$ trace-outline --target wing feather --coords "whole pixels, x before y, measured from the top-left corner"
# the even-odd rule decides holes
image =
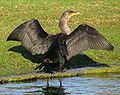
[[[16,41],[20,41],[22,43],[23,47],[25,47],[27,50],[33,54],[40,54],[40,53],[44,54],[48,49],[52,43],[54,38],[54,36],[47,34],[43,29],[39,23],[38,20],[34,19],[30,20],[29,20],[25,22],[19,26],[15,29],[14,29],[12,33],[8,36],[7,41],[11,40]]]
[[[71,57],[81,53],[86,50],[89,49],[96,49],[109,50],[113,50],[114,48],[108,41],[108,40],[99,33],[98,34],[97,30],[92,27],[85,24],[82,24],[80,25],[69,35],[68,36],[66,39],[66,43],[68,52],[68,56],[67,59],[71,58]]]

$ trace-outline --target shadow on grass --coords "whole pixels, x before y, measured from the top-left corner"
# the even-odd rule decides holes
[[[67,62],[65,63],[67,64],[64,64],[63,68],[70,69],[78,68],[89,67],[109,67],[109,65],[102,63],[96,62],[86,55],[84,54],[80,55],[78,55],[72,58]],[[43,59],[44,56],[42,55],[33,55],[26,50],[22,45],[18,45],[20,46],[16,46],[9,49],[8,51],[13,51],[14,52],[21,53],[22,56],[27,59],[32,61],[34,63],[39,63],[37,64],[42,63]]]
[[[17,46],[15,46],[9,49],[8,51],[11,51],[19,53],[25,58],[32,61],[34,63],[41,63],[43,59],[43,55],[33,55],[29,52],[21,45]]]

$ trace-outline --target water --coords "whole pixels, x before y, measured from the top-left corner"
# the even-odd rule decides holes
[[[47,81],[45,80],[38,80],[34,82],[21,83],[11,84],[6,84],[0,85],[0,95],[120,95],[120,75],[111,75],[107,76],[101,76],[103,77],[98,76],[90,77],[92,76],[87,77],[83,76],[78,77],[64,78],[60,81],[62,81],[62,85],[61,86],[59,80],[55,79],[51,80],[49,80],[49,85],[47,85]]]

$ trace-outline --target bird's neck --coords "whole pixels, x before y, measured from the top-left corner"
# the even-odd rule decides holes
[[[61,17],[60,19],[59,26],[63,34],[64,33],[68,35],[70,34],[70,29],[67,24],[67,23],[69,19],[66,19]]]

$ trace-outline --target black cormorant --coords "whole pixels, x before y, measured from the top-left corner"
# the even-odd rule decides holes
[[[23,47],[27,49],[28,51],[34,55],[37,54],[43,54],[45,55],[44,60],[41,64],[47,68],[47,71],[45,71],[49,73],[52,71],[51,67],[55,68],[56,66],[61,68],[62,64],[63,64],[72,57],[83,52],[84,51],[88,49],[99,49],[111,51],[115,48],[109,43],[107,39],[103,37],[100,33],[98,33],[96,29],[86,24],[82,24],[77,27],[72,33],[70,30],[70,29],[67,24],[68,21],[72,16],[80,14],[78,13],[80,12],[75,12],[70,10],[66,10],[62,15],[59,22],[59,26],[62,32],[55,35],[51,35],[44,31],[37,19],[28,20],[19,26],[15,29],[13,31],[9,36],[7,39],[7,41],[11,40],[15,41],[19,41],[21,42]]]

